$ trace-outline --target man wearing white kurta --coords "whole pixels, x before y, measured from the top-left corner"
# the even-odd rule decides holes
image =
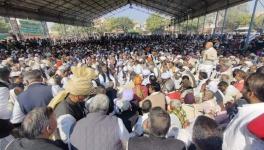
[[[203,69],[204,71],[205,69],[208,76],[209,78],[211,74],[211,71],[212,73],[214,66],[215,68],[215,63],[217,59],[217,51],[214,49],[213,44],[212,42],[207,42],[205,46],[205,50],[202,52],[203,56],[203,63],[199,65],[199,70]]]
[[[248,123],[254,119],[258,116],[264,113],[264,92],[263,94],[264,88],[264,76],[261,74],[254,73],[245,81],[245,85],[243,93],[244,96],[249,103],[245,105],[240,108],[238,113],[228,126],[225,132],[224,132],[222,149],[225,150],[263,150],[264,148],[264,142],[260,139],[255,136],[256,135],[251,134],[247,128]]]

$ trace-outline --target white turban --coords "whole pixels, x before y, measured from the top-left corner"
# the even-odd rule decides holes
[[[137,74],[141,74],[142,72],[142,67],[139,65],[138,65],[134,68],[134,72]]]
[[[148,69],[144,69],[142,72],[142,73],[143,76],[147,76],[151,74],[150,70]]]
[[[163,61],[167,59],[166,58],[165,56],[161,56],[160,59],[161,60]]]
[[[21,75],[21,73],[22,72],[18,71],[13,72],[13,70],[10,74],[10,77],[16,77]]]
[[[122,100],[129,101],[133,100],[134,96],[134,92],[133,89],[125,89],[122,94]]]
[[[161,78],[165,80],[170,78],[171,76],[172,75],[168,72],[165,72],[161,74]]]

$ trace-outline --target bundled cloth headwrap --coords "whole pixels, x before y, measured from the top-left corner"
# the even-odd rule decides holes
[[[73,74],[73,77],[68,81],[64,91],[61,91],[58,95],[53,98],[49,104],[49,107],[53,108],[53,109],[61,102],[65,99],[68,94],[77,95],[91,95],[96,94],[96,91],[94,87],[93,88],[92,80],[96,78],[97,75],[93,69],[85,67],[72,67],[71,70]]]

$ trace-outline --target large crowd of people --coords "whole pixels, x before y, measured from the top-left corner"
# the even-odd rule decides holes
[[[16,41],[0,41],[0,149],[7,150],[128,150],[239,150],[264,150],[264,42],[264,38],[260,36],[251,41],[247,49],[243,48],[245,44],[243,39],[239,40],[232,35],[208,35],[146,36],[135,35],[131,36],[109,37],[82,39],[73,39],[53,41],[49,39],[35,39]]]

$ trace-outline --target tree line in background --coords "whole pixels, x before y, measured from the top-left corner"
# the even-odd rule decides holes
[[[168,26],[170,22],[170,20],[157,14],[153,14],[149,16],[149,17],[146,21],[145,28],[143,28],[141,24],[137,24],[131,19],[127,17],[116,17],[108,18],[104,20],[100,20],[100,19],[95,21],[92,27],[79,27],[67,25],[59,24],[55,23],[52,27],[51,30],[54,32],[58,33],[59,35],[63,35],[67,34],[67,35],[71,34],[72,35],[78,33],[93,32],[101,34],[106,33],[118,32],[125,33],[138,33],[140,34],[144,32],[143,29],[144,29],[148,32],[154,33],[163,32],[166,26]]]
[[[232,32],[236,29],[240,27],[248,27],[251,17],[251,12],[250,12],[248,3],[244,3],[244,4],[239,5],[228,9],[226,19],[224,30],[226,32]],[[198,23],[198,18],[191,20],[183,22],[177,27],[184,31],[188,28],[188,32],[194,32],[198,30],[202,31],[204,18],[205,16],[205,24],[208,25],[214,25],[216,18],[216,12],[214,13],[208,14],[208,15],[199,17],[199,21]],[[254,17],[253,27],[255,31],[263,30],[264,26],[264,13],[258,15]],[[222,28],[224,20],[224,10],[220,11],[219,12],[216,27],[221,28]]]
[[[0,33],[8,33],[10,29],[11,29],[9,24],[4,17],[0,17]]]

